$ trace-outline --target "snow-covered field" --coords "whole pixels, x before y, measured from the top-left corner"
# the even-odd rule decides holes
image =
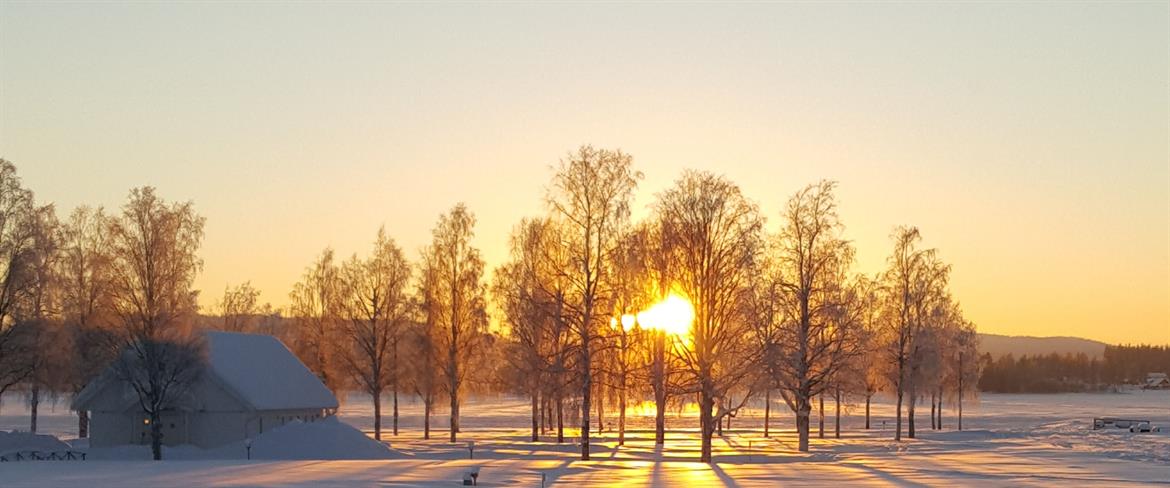
[[[424,442],[421,438],[421,405],[404,401],[398,437],[386,434],[390,450],[370,453],[368,445],[355,448],[355,456],[306,455],[288,445],[298,435],[322,435],[292,432],[253,447],[253,457],[266,459],[245,460],[242,446],[231,446],[213,452],[183,448],[167,451],[172,460],[159,463],[138,460],[146,456],[146,449],[90,450],[90,461],[25,461],[0,464],[0,486],[459,486],[462,475],[472,465],[481,469],[480,484],[484,486],[776,486],[788,482],[802,485],[968,486],[1051,485],[1083,486],[1170,485],[1170,392],[1130,392],[1120,394],[982,395],[979,405],[967,406],[963,433],[954,431],[955,419],[949,408],[944,416],[946,431],[929,431],[929,407],[919,410],[919,439],[892,442],[892,407],[887,402],[874,405],[873,431],[861,431],[863,412],[848,408],[843,415],[842,439],[832,439],[832,405],[826,405],[826,439],[815,438],[810,454],[796,451],[791,417],[783,407],[774,408],[773,437],[765,439],[762,434],[762,410],[752,410],[733,420],[732,429],[715,441],[716,466],[698,463],[697,422],[692,413],[670,412],[666,448],[655,448],[650,416],[633,415],[625,447],[616,447],[616,432],[593,439],[593,461],[578,461],[578,446],[544,439],[539,443],[528,442],[528,404],[523,399],[479,398],[464,405],[463,431],[457,444],[446,443],[442,413],[433,417],[435,439]],[[40,431],[66,440],[76,436],[76,421],[64,405],[42,405]],[[1091,418],[1101,416],[1149,419],[1167,431],[1134,435],[1126,431],[1091,431]],[[353,395],[341,410],[340,420],[367,432],[373,424],[369,399]],[[27,410],[18,397],[6,397],[0,410],[0,430],[28,430]],[[330,430],[330,442],[345,443],[347,433]],[[474,459],[468,459],[467,440],[475,440]],[[611,411],[606,412],[606,427],[617,427]],[[316,446],[317,453],[337,451],[333,445]],[[325,457],[360,457],[366,460],[325,460]]]

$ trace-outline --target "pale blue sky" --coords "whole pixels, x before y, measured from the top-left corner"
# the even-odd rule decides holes
[[[913,223],[954,267],[952,287],[982,331],[999,333],[1084,336],[1116,342],[1170,341],[1170,9],[1167,3],[725,4],[237,4],[32,4],[0,3],[0,156],[12,161],[41,200],[57,202],[63,214],[79,203],[119,206],[132,186],[155,185],[167,199],[192,200],[208,219],[201,287],[210,306],[226,284],[250,280],[277,306],[321,248],[332,244],[342,256],[367,250],[381,224],[414,256],[440,213],[463,200],[480,216],[479,243],[493,267],[502,258],[511,225],[539,211],[550,164],[581,143],[623,148],[647,176],[638,197],[638,213],[685,168],[705,169],[730,176],[773,219],[790,193],[823,177],[839,180],[841,213],[859,251],[858,270],[872,272],[882,267],[892,226]]]

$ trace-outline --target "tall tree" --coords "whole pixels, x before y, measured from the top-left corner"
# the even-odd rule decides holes
[[[655,404],[655,445],[665,445],[665,418],[668,401],[675,388],[671,388],[678,376],[673,358],[668,353],[667,332],[659,328],[651,328],[645,330],[649,344],[647,361],[649,365],[648,377]],[[661,300],[667,298],[673,285],[671,264],[660,223],[651,220],[638,226],[633,236],[638,236],[641,241],[637,246],[641,252],[642,269],[647,285],[648,300]],[[644,329],[646,324],[641,324]]]
[[[12,386],[25,381],[34,370],[29,353],[25,331],[27,322],[17,320],[18,308],[29,300],[36,282],[36,274],[33,268],[36,242],[36,210],[33,192],[23,187],[16,173],[16,167],[9,161],[0,159],[0,395]]]
[[[290,293],[290,314],[294,322],[297,354],[322,381],[328,388],[335,392],[340,391],[344,385],[337,358],[341,300],[340,293],[340,271],[334,261],[334,251],[327,247],[305,271],[300,282],[296,283]]]
[[[422,400],[424,407],[424,439],[430,439],[431,433],[431,418],[438,400],[441,386],[445,378],[442,377],[438,357],[441,353],[437,347],[436,333],[440,332],[425,322],[415,322],[409,325],[404,343],[408,356],[413,359],[404,364],[404,377],[409,388]]]
[[[614,284],[612,273],[612,259],[629,218],[631,198],[642,173],[632,170],[632,157],[618,150],[596,149],[590,146],[582,146],[561,162],[555,173],[546,199],[554,219],[562,226],[563,245],[569,254],[569,266],[561,270],[568,287],[569,294],[565,303],[566,317],[577,334],[579,355],[577,372],[581,390],[581,459],[588,460],[590,455],[590,410],[592,406],[593,378],[593,352],[602,327],[607,326]]]
[[[432,242],[425,252],[426,256],[423,261],[428,268],[423,270],[423,275],[429,278],[425,283],[429,288],[424,294],[431,300],[426,311],[433,322],[443,332],[439,348],[446,353],[441,364],[447,380],[445,386],[450,402],[450,441],[455,443],[459,429],[460,390],[469,370],[463,366],[472,360],[474,355],[482,353],[477,346],[487,325],[485,290],[482,280],[484,265],[478,249],[471,244],[474,237],[475,216],[461,203],[442,216],[434,229]]]
[[[73,211],[63,226],[62,239],[62,254],[59,273],[62,293],[62,313],[65,329],[69,332],[65,344],[70,353],[68,391],[75,395],[100,373],[114,358],[117,351],[109,347],[114,323],[111,316],[110,296],[112,283],[111,254],[111,241],[108,218],[103,209],[82,206]],[[82,438],[88,437],[88,411],[78,411],[78,435]]]
[[[551,304],[541,280],[548,276],[544,272],[543,247],[549,243],[550,227],[547,221],[540,219],[525,219],[515,228],[510,239],[510,260],[495,270],[493,277],[492,294],[502,316],[502,322],[506,325],[515,353],[506,355],[506,360],[520,390],[529,395],[531,402],[531,441],[539,441],[540,397],[550,379],[549,370],[550,346],[553,330],[551,324],[553,320],[549,311]]]
[[[674,186],[660,195],[655,207],[664,237],[665,249],[675,286],[694,306],[694,316],[689,337],[673,342],[672,352],[683,363],[691,392],[698,394],[701,438],[700,462],[712,462],[712,437],[716,428],[725,416],[733,414],[738,408],[731,403],[731,391],[745,386],[759,356],[751,340],[749,320],[747,313],[752,273],[761,249],[762,221],[755,206],[742,196],[738,187],[726,179],[709,174],[687,171]],[[743,394],[740,406],[751,394]]]
[[[443,383],[445,379],[442,374],[441,359],[443,352],[440,348],[445,336],[440,328],[438,319],[442,305],[439,301],[437,279],[438,269],[434,262],[434,256],[424,250],[418,267],[419,271],[418,284],[413,304],[414,322],[411,326],[407,343],[412,360],[407,362],[406,373],[410,388],[422,399],[424,406],[424,439],[430,439],[431,417]]]
[[[859,333],[856,338],[860,351],[851,362],[847,373],[854,378],[853,392],[865,398],[865,422],[864,427],[867,431],[871,426],[871,405],[873,396],[884,388],[888,382],[888,365],[884,359],[881,344],[883,328],[879,283],[874,279],[860,274],[853,285],[856,292],[855,306],[859,317]]]
[[[945,289],[950,268],[938,261],[935,249],[922,250],[917,247],[922,238],[916,227],[898,227],[893,231],[894,251],[887,260],[888,266],[882,277],[885,297],[885,313],[889,315],[883,322],[888,328],[886,334],[886,351],[890,365],[891,382],[895,388],[896,404],[896,421],[895,440],[902,440],[903,406],[907,405],[908,434],[912,439],[915,434],[913,416],[916,397],[915,380],[919,372],[924,351],[922,332],[927,325],[927,313]],[[906,395],[911,396],[906,403]]]
[[[400,377],[399,344],[410,310],[407,286],[411,275],[410,266],[399,247],[385,233],[384,229],[379,229],[372,256],[363,260],[355,256],[346,263],[342,271],[343,293],[342,308],[345,319],[345,330],[351,342],[343,357],[356,384],[373,397],[375,439],[381,440],[382,422],[381,396],[388,387],[393,395],[393,434],[398,435],[398,394]]]
[[[960,329],[957,335],[953,359],[956,371],[954,388],[957,404],[957,430],[963,430],[963,404],[965,396],[971,396],[978,393],[977,387],[980,376],[982,363],[978,359],[978,337],[974,323],[964,320],[959,324]]]
[[[203,235],[204,218],[197,215],[191,202],[171,204],[158,197],[152,187],[133,189],[120,217],[111,222],[112,280],[111,290],[112,306],[120,324],[123,350],[113,366],[118,378],[131,386],[137,394],[138,403],[149,419],[152,451],[155,460],[161,459],[161,412],[176,406],[177,401],[203,372],[204,361],[200,338],[192,332],[190,322],[197,310],[197,291],[193,290],[193,281],[203,265],[197,254]]]
[[[61,354],[57,343],[62,339],[59,327],[55,327],[60,310],[60,294],[58,264],[60,257],[60,226],[52,204],[34,208],[32,221],[33,246],[29,254],[28,269],[32,279],[29,293],[26,300],[17,307],[16,321],[23,322],[27,335],[25,345],[26,358],[31,372],[25,381],[28,392],[30,412],[30,431],[36,433],[38,426],[38,413],[42,390],[59,387],[63,379],[59,368],[51,368],[52,363],[62,364],[70,358]]]
[[[625,235],[615,257],[614,272],[617,283],[613,301],[614,309],[610,333],[613,337],[613,386],[617,393],[618,407],[618,446],[625,445],[626,411],[634,373],[642,366],[638,352],[648,335],[636,322],[636,314],[650,305],[657,284],[651,280],[655,277],[648,270],[646,261],[653,249],[650,243],[650,230],[648,226],[639,226]]]
[[[556,443],[565,442],[566,401],[571,400],[574,392],[580,390],[579,365],[574,363],[574,358],[579,358],[576,339],[580,336],[573,326],[568,306],[572,289],[571,279],[563,271],[572,265],[573,256],[572,249],[566,245],[569,240],[563,237],[567,227],[555,219],[546,219],[540,244],[536,275],[540,300],[538,306],[541,317],[547,320],[545,355],[547,359],[545,381],[543,392],[551,426],[555,408]]]
[[[781,216],[781,229],[774,247],[782,294],[779,336],[772,341],[778,353],[776,382],[785,401],[796,416],[799,450],[807,452],[812,400],[825,392],[834,376],[847,365],[848,358],[856,351],[849,336],[855,331],[843,321],[846,295],[842,290],[846,285],[847,271],[853,260],[853,250],[849,242],[841,237],[843,226],[839,221],[833,191],[836,183],[823,181],[804,188],[790,198]]]
[[[233,287],[229,286],[225,287],[224,294],[217,306],[222,318],[222,330],[236,332],[249,332],[253,330],[258,315],[262,310],[259,304],[260,291],[252,286],[250,280]]]
[[[752,318],[753,336],[760,354],[760,367],[756,380],[756,389],[764,392],[764,437],[770,437],[772,393],[777,388],[777,378],[780,372],[780,351],[783,327],[783,293],[780,276],[773,255],[765,251],[757,263],[749,297],[749,312]]]

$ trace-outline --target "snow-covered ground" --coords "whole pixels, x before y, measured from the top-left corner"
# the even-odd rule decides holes
[[[370,453],[368,444],[354,452],[366,452],[365,460],[325,460],[288,446],[296,438],[323,439],[322,432],[272,432],[272,441],[254,444],[252,461],[245,460],[242,445],[198,453],[184,447],[167,453],[177,461],[139,461],[145,450],[92,450],[88,461],[37,461],[0,464],[0,486],[457,486],[468,467],[480,467],[482,486],[541,486],[542,475],[547,485],[712,486],[773,486],[785,482],[816,485],[991,486],[1020,485],[1170,485],[1170,392],[1134,392],[1115,394],[983,395],[978,405],[966,406],[963,432],[954,431],[956,418],[949,407],[944,416],[946,431],[929,430],[929,408],[919,410],[919,439],[892,442],[892,406],[883,401],[873,406],[873,431],[862,431],[862,411],[852,407],[843,412],[842,439],[832,439],[832,404],[826,404],[826,440],[814,437],[810,454],[796,452],[791,414],[776,404],[772,438],[762,436],[762,410],[750,410],[733,420],[732,429],[715,441],[716,466],[698,463],[698,440],[693,412],[670,412],[666,448],[655,448],[649,415],[632,415],[625,447],[616,447],[616,431],[594,439],[592,461],[578,461],[578,447],[570,441],[559,445],[547,437],[536,443],[528,442],[528,403],[522,399],[477,398],[463,408],[463,431],[457,444],[447,442],[443,414],[433,417],[435,439],[421,440],[421,404],[403,401],[400,435],[391,436],[389,415],[384,418],[389,454]],[[68,440],[76,435],[76,420],[64,405],[42,405],[40,431]],[[1167,431],[1147,434],[1091,430],[1091,418],[1101,416],[1149,419]],[[340,420],[366,432],[372,427],[372,411],[368,398],[352,395],[340,411]],[[0,430],[28,430],[27,409],[19,398],[9,396],[0,408]],[[347,433],[327,429],[334,443],[345,443]],[[611,407],[606,413],[606,428],[617,428]],[[469,460],[466,440],[475,440],[475,458]],[[335,451],[339,447],[319,446],[318,453]]]

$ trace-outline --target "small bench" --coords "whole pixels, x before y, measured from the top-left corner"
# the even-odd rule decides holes
[[[477,482],[480,470],[480,467],[476,466],[469,469],[463,476],[463,485],[468,486],[472,486],[477,485]]]
[[[1126,429],[1133,433],[1161,432],[1161,427],[1153,426],[1150,420],[1127,419],[1113,418],[1106,417],[1104,418],[1094,418],[1093,425],[1093,430],[1108,429],[1112,428],[1121,429]]]
[[[1093,423],[1093,429],[1096,430],[1112,428],[1125,429],[1130,429],[1132,426],[1144,423],[1148,425],[1151,421],[1147,420],[1126,419],[1116,418],[1104,417],[1102,418],[1094,418]]]

